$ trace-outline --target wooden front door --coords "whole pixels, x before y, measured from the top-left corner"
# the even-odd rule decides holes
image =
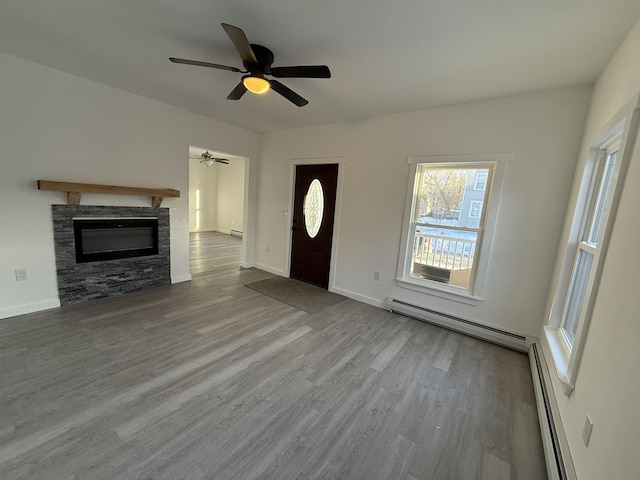
[[[338,168],[338,164],[323,164],[321,165],[297,165],[296,170],[292,232],[292,244],[290,277],[328,289],[336,196]]]

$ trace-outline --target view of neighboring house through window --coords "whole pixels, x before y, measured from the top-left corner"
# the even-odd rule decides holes
[[[474,189],[477,190],[483,190],[486,188],[486,184],[488,176],[488,173],[484,171],[478,171],[480,172],[476,172],[474,184]]]
[[[409,276],[414,279],[430,283],[446,284],[472,292],[474,279],[480,252],[479,247],[483,237],[485,211],[483,207],[487,202],[493,167],[491,163],[439,164],[421,163],[417,165],[410,231],[412,246],[408,253]]]
[[[482,201],[477,201],[473,200],[475,201],[471,201],[469,212],[469,217],[472,218],[479,218],[481,212],[482,206]]]

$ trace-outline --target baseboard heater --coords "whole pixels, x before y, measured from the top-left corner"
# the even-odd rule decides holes
[[[477,323],[451,315],[389,297],[386,302],[388,310],[488,341],[523,352],[528,353],[533,381],[542,440],[549,480],[577,480],[563,427],[559,420],[560,416],[551,385],[551,381],[548,368],[537,339],[527,337]]]
[[[389,311],[399,313],[410,317],[446,328],[526,353],[529,349],[529,345],[525,336],[481,324],[445,313],[440,312],[424,307],[415,305],[393,298],[389,298],[387,302],[387,307]]]
[[[555,420],[560,418],[550,381],[549,372],[546,362],[537,341],[532,343],[529,352],[529,357],[538,413],[539,421],[549,480],[577,480],[577,478],[570,455],[566,438],[561,422]]]
[[[231,230],[230,233],[231,236],[234,236],[242,238],[243,236],[243,232],[238,230]]]

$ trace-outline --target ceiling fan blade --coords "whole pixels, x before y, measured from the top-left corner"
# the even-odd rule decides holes
[[[170,56],[169,60],[174,63],[190,65],[199,66],[218,69],[226,70],[239,73],[246,73],[246,72],[235,67],[228,66],[224,65],[210,63],[179,58],[171,57]]]
[[[276,80],[270,80],[271,88],[278,93],[296,105],[296,106],[301,107],[310,103],[305,99],[281,83]]]
[[[225,164],[229,164],[229,160],[227,159],[219,158],[215,158],[214,161],[218,163]]]
[[[241,58],[247,63],[256,64],[258,63],[256,57],[246,36],[243,30],[237,27],[224,23],[221,24],[221,25],[229,37],[239,53]]]
[[[227,97],[227,99],[232,100],[239,100],[244,94],[247,90],[242,81],[240,81],[237,86],[233,89]]]
[[[282,78],[292,77],[305,78],[331,78],[331,73],[329,69],[326,65],[315,65],[311,66],[290,66],[270,68],[269,74],[275,77]]]

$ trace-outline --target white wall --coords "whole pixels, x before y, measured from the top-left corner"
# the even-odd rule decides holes
[[[216,231],[217,219],[217,185],[218,171],[216,165],[208,166],[195,159],[189,159],[189,232],[212,231]]]
[[[243,231],[244,204],[244,160],[236,158],[229,158],[229,165],[217,165],[217,174],[216,230],[220,232],[229,234],[232,230]]]
[[[343,181],[341,213],[336,225],[340,234],[333,250],[337,256],[334,290],[373,304],[382,304],[389,295],[486,324],[524,334],[537,336],[546,298],[591,91],[589,86],[568,89],[375,118],[349,124],[337,124],[263,134],[261,143],[256,254],[256,265],[286,275],[289,240],[288,218],[281,213],[291,207],[291,158],[347,157],[340,171]],[[399,288],[395,281],[409,167],[406,160],[413,156],[486,153],[513,152],[513,159],[506,174],[495,242],[484,302],[475,307]],[[373,280],[373,270],[382,272],[379,283]]]
[[[254,167],[257,158],[259,139],[258,134],[184,111],[144,98],[9,56],[0,53],[0,217],[0,318],[58,305],[50,204],[66,202],[65,193],[37,191],[36,179],[180,189],[182,198],[166,199],[162,205],[171,208],[171,273],[173,281],[188,280],[188,165],[186,160],[189,145],[215,145],[226,151],[249,157]],[[150,199],[141,197],[83,194],[82,204],[150,206]],[[29,280],[16,283],[14,271],[19,268],[27,268]],[[253,244],[248,242],[247,263],[253,263]],[[252,226],[253,214],[247,221]],[[249,168],[254,176],[256,168]]]
[[[230,164],[217,164],[208,167],[197,160],[191,159],[189,169],[189,232],[214,231],[230,234],[232,230],[243,231],[245,189],[244,184],[245,158],[226,156]]]
[[[638,208],[640,204],[640,138],[638,138],[631,160],[611,237],[574,391],[570,397],[566,397],[553,371],[553,387],[579,480],[624,480],[638,477],[640,470],[637,435],[640,430],[640,415],[637,410],[640,403],[640,351],[638,344],[640,337],[640,293],[638,277],[640,273],[640,256],[636,253],[640,240],[640,226]],[[581,161],[585,159],[587,150],[598,141],[606,124],[640,89],[640,63],[637,58],[640,51],[640,21],[631,31],[595,85],[581,150]],[[587,413],[595,424],[588,449],[584,445],[581,435]]]

